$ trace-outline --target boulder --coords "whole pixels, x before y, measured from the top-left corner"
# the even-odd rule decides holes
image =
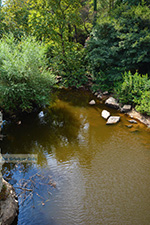
[[[2,182],[6,187],[6,198],[5,200],[1,200],[0,203],[0,219],[1,225],[8,225],[12,224],[12,223],[18,214],[18,202],[16,194],[13,187],[7,182],[3,179],[2,178]]]
[[[130,111],[132,107],[131,105],[125,105],[121,108],[121,112],[125,113]]]
[[[103,110],[101,114],[102,117],[107,120],[110,115],[110,112],[106,111],[108,110]]]
[[[91,100],[89,103],[89,105],[95,105],[96,104],[95,100]]]
[[[109,97],[105,102],[105,104],[109,106],[110,107],[117,109],[119,109],[119,104],[115,98],[111,97]]]
[[[120,120],[120,116],[110,116],[107,121],[106,124],[109,125],[118,123]]]
[[[131,123],[137,124],[137,121],[135,120],[127,120]]]

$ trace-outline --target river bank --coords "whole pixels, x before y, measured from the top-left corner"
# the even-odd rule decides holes
[[[139,121],[145,125],[150,128],[150,116],[144,115],[139,112],[136,111],[135,108],[134,109],[131,105],[124,105],[120,104],[113,96],[114,96],[113,94],[109,94],[107,91],[102,93],[103,92],[100,91],[93,93],[101,103],[106,103],[108,107],[115,108],[117,110],[118,110],[123,113],[128,115],[129,116],[133,119],[135,119]],[[111,104],[107,104],[108,99],[110,98],[114,99],[109,103]],[[126,106],[127,106],[128,110],[123,110],[123,107],[125,106],[126,109]]]

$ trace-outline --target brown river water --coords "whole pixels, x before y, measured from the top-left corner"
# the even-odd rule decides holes
[[[91,106],[87,103],[94,98],[89,92],[73,90],[62,90],[55,95],[55,102],[50,108],[39,114],[35,113],[23,119],[21,125],[11,124],[4,127],[3,133],[7,135],[2,142],[2,153],[20,154],[33,153],[38,155],[38,162],[28,165],[18,165],[11,163],[4,164],[3,169],[3,175],[16,189],[17,194],[18,192],[17,186],[20,179],[27,179],[37,172],[46,177],[50,175],[55,185],[51,186],[41,185],[39,181],[35,181],[35,184],[38,188],[38,193],[41,197],[35,194],[32,199],[21,204],[21,198],[19,198],[20,208],[18,219],[15,224],[22,225],[95,225],[150,225],[150,130],[140,123],[134,124],[132,128],[126,128],[129,118],[115,110],[109,109],[105,105],[98,102],[95,106]],[[101,118],[101,110],[108,109],[112,115],[121,115],[121,120],[118,124],[108,126],[103,118]]]

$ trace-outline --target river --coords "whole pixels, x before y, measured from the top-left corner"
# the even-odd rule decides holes
[[[26,118],[21,118],[21,125],[13,124],[9,124],[3,128],[3,132],[6,136],[1,144],[2,153],[17,154],[38,154],[38,159],[37,163],[29,164],[21,164],[5,163],[3,166],[3,175],[15,188],[17,193],[20,193],[18,187],[20,180],[27,179],[37,173],[45,178],[41,182],[39,176],[34,181],[37,189],[31,200],[26,199],[21,205],[22,197],[19,198],[19,212],[18,219],[15,224],[22,225],[91,225],[150,225],[150,130],[140,123],[134,124],[132,128],[126,127],[129,118],[115,110],[107,108],[105,105],[98,102],[95,106],[91,106],[87,103],[94,97],[89,92],[73,90],[60,90],[55,96],[55,102],[47,109],[39,114],[34,113]],[[112,115],[121,115],[121,120],[118,124],[108,126],[103,118],[101,118],[101,110],[108,109]],[[53,185],[42,185],[49,176]]]

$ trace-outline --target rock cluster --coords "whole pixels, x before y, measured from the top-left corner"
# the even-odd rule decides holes
[[[103,110],[101,114],[102,117],[107,120],[106,124],[108,125],[113,124],[115,124],[119,122],[120,120],[120,116],[110,116],[110,112],[106,111],[108,110]]]

